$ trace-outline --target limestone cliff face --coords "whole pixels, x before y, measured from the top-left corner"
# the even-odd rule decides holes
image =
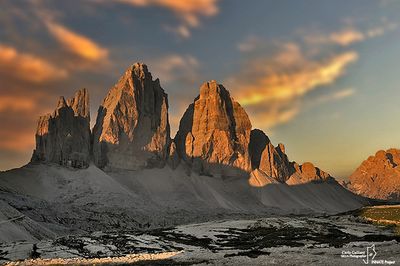
[[[200,88],[200,94],[188,108],[180,122],[179,129],[175,138],[178,155],[195,171],[203,174],[215,176],[242,176],[251,171],[250,157],[248,147],[250,140],[251,123],[245,111],[230,95],[226,89],[215,81],[211,81],[203,84]]]
[[[48,114],[39,118],[36,134],[36,146],[31,161],[34,162],[51,162],[58,163],[62,165],[71,166],[81,168],[88,166],[90,157],[90,123],[89,100],[89,96],[86,89],[82,89],[77,92],[73,98],[67,101],[62,97],[59,99],[56,110],[52,114]]]
[[[371,198],[394,200],[400,200],[400,149],[390,149],[386,151],[380,150],[373,156],[371,156],[360,165],[350,177],[347,187],[355,193]]]
[[[170,128],[168,118],[168,102],[167,95],[161,87],[158,79],[154,80],[146,65],[137,63],[127,69],[123,76],[120,79],[110,90],[99,109],[96,124],[93,131],[93,155],[95,164],[101,168],[107,168],[111,169],[115,168],[136,170],[145,167],[161,167],[164,165],[168,155],[168,149],[170,142]]]

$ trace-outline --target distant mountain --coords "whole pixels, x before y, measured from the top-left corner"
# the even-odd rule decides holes
[[[377,152],[374,156],[371,156],[360,165],[350,177],[349,182],[345,185],[353,192],[366,197],[378,199],[393,200],[400,201],[400,149],[388,149],[387,151],[381,150]]]

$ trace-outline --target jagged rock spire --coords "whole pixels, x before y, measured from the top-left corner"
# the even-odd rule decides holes
[[[153,79],[145,64],[137,63],[129,67],[124,74],[115,85],[111,88],[99,109],[96,124],[93,131],[94,140],[93,145],[93,153],[95,164],[102,168],[140,169],[144,167],[159,166],[163,166],[167,158],[170,139],[170,128],[168,118],[168,102],[167,95],[161,87],[158,79],[154,80]]]
[[[40,161],[58,163],[62,165],[66,165],[76,167],[85,167],[89,165],[90,151],[90,125],[89,102],[89,97],[86,89],[82,89],[75,93],[75,97],[67,101],[61,96],[58,101],[57,106],[53,114],[48,114],[40,117],[38,123],[36,134],[36,146],[31,161],[36,162]]]

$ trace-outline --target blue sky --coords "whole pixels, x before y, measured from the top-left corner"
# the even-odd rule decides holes
[[[171,125],[174,133],[184,111],[197,95],[199,86],[205,81],[214,79],[223,84],[248,112],[254,128],[262,128],[275,144],[284,143],[290,159],[300,162],[309,161],[339,178],[345,178],[367,157],[379,150],[399,146],[400,127],[396,120],[400,111],[399,70],[400,52],[399,18],[400,2],[372,0],[331,1],[317,0],[284,1],[192,0],[184,1],[160,0],[10,1],[0,3],[0,122],[3,126],[0,130],[0,170],[21,166],[28,161],[34,146],[34,136],[37,116],[52,110],[59,95],[71,96],[77,88],[87,87],[91,95],[91,115],[94,122],[98,106],[110,88],[129,65],[137,61],[146,62],[154,78],[158,77],[169,96]]]

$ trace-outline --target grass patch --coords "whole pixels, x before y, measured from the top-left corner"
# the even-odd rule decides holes
[[[397,235],[400,235],[400,205],[384,205],[382,206],[378,206],[366,207],[362,209],[361,210],[359,215],[364,218],[374,223],[381,225],[388,225],[394,227],[394,230]]]

